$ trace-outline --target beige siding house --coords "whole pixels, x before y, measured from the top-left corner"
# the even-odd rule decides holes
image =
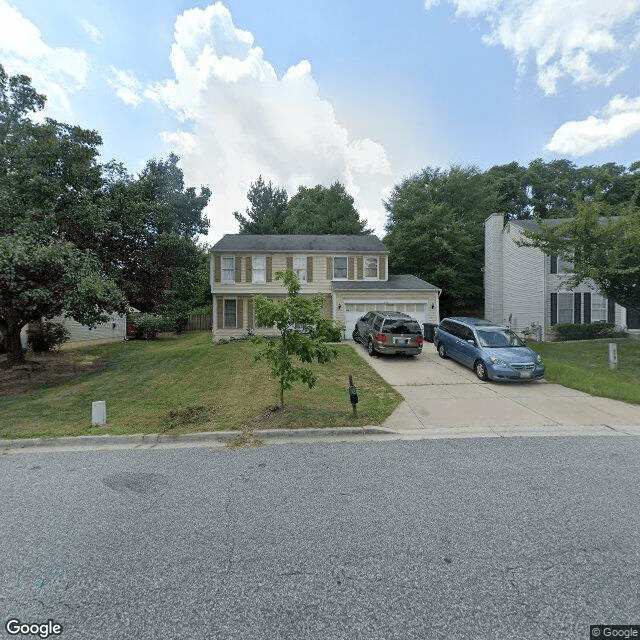
[[[640,334],[640,318],[600,294],[592,281],[586,281],[574,288],[568,288],[567,281],[571,273],[571,266],[556,257],[546,255],[540,249],[518,246],[518,241],[525,239],[522,233],[525,229],[536,228],[537,222],[530,220],[505,220],[503,214],[494,214],[485,220],[485,268],[484,275],[485,297],[485,315],[488,320],[510,324],[514,330],[520,331],[534,322],[542,327],[543,337],[555,323],[582,323],[600,321],[611,322],[633,334]],[[560,224],[563,220],[544,220],[549,225]]]
[[[81,324],[69,316],[62,315],[53,317],[50,321],[62,324],[69,332],[70,336],[67,345],[72,344],[75,346],[80,346],[84,344],[101,343],[116,341],[124,341],[126,338],[126,316],[115,313],[112,313],[108,321],[97,325],[91,329],[87,326]],[[25,326],[21,333],[21,341],[23,348],[26,348],[28,337],[28,327]]]
[[[388,275],[388,251],[375,235],[262,235],[228,234],[212,247],[210,255],[210,280],[213,299],[213,339],[241,336],[249,332],[267,335],[274,332],[272,328],[258,327],[255,319],[251,297],[255,292],[276,298],[283,297],[285,292],[282,282],[275,280],[274,273],[289,268],[293,269],[301,282],[301,294],[320,295],[325,296],[324,314],[345,325],[345,337],[350,338],[358,318],[370,310],[392,310],[407,312],[422,323],[439,321],[439,297],[441,290],[418,278],[408,275]]]
[[[65,326],[70,333],[70,338],[69,342],[99,342],[122,341],[126,338],[126,316],[115,313],[112,313],[108,321],[97,325],[91,329],[85,325],[80,324],[71,317],[64,316],[52,318],[52,322],[59,322]]]

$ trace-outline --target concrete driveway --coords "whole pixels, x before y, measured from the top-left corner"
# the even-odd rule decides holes
[[[613,400],[595,397],[588,394],[544,381],[518,382],[481,382],[471,370],[451,360],[439,357],[433,344],[426,342],[422,354],[416,358],[389,356],[370,357],[362,345],[353,345],[379,374],[404,396],[405,400],[383,425],[395,431],[413,432],[419,437],[439,437],[452,431],[458,436],[541,435],[568,435],[577,433],[611,435],[640,435],[640,407]]]

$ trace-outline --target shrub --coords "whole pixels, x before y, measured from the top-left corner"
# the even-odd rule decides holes
[[[135,339],[155,339],[158,333],[164,331],[171,331],[175,329],[174,320],[165,316],[153,314],[141,314],[132,322],[132,334]]]
[[[594,323],[576,324],[569,323],[563,324],[558,324],[553,327],[557,341],[582,340],[586,340],[616,337],[615,325],[611,323],[599,322],[592,322]]]
[[[47,352],[60,347],[69,340],[70,334],[67,328],[60,323],[47,321],[36,323],[28,329],[28,346],[36,353]]]

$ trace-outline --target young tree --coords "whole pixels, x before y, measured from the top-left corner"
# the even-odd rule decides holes
[[[283,234],[287,233],[285,226],[285,215],[288,199],[286,189],[274,187],[270,181],[267,186],[260,174],[256,183],[252,183],[246,197],[252,205],[246,209],[246,217],[238,212],[232,213],[240,225],[240,234]]]
[[[44,108],[45,97],[36,93],[26,75],[9,77],[0,65],[0,328],[6,336],[8,361],[10,365],[25,362],[20,342],[20,331],[29,322],[50,318],[64,310],[81,322],[91,325],[107,318],[105,313],[124,309],[124,300],[114,281],[109,278],[90,246],[105,229],[104,211],[96,204],[96,193],[101,185],[100,168],[96,160],[101,139],[97,133],[46,119],[43,124],[33,122],[29,115]]]
[[[319,185],[313,188],[299,187],[298,192],[287,204],[285,226],[287,233],[296,234],[370,234],[371,230],[366,228],[367,220],[361,221],[358,212],[355,208],[353,199],[340,182],[336,181],[329,188]]]
[[[310,390],[316,383],[316,377],[310,368],[296,365],[294,358],[304,364],[315,362],[324,364],[337,356],[337,350],[327,344],[331,331],[334,327],[332,322],[321,314],[325,296],[304,296],[299,294],[300,284],[293,270],[275,272],[275,278],[282,281],[288,292],[287,298],[278,301],[270,300],[262,294],[253,295],[255,315],[260,325],[277,327],[280,333],[279,339],[268,340],[256,335],[252,339],[258,348],[254,359],[266,361],[270,366],[272,378],[279,380],[280,406],[284,412],[284,392],[291,389],[294,383],[298,381],[307,384]]]
[[[631,202],[618,210],[619,216],[609,217],[610,207],[600,200],[587,203],[578,202],[574,217],[563,224],[553,227],[541,223],[540,231],[528,230],[524,233],[528,239],[524,244],[537,247],[549,255],[556,255],[573,262],[574,268],[573,276],[567,281],[567,286],[575,286],[587,279],[592,280],[604,296],[636,312],[640,312],[640,209]]]

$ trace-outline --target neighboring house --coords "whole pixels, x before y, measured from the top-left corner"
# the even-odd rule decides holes
[[[601,321],[610,322],[640,336],[640,316],[601,296],[593,282],[585,281],[575,288],[568,288],[566,282],[571,273],[572,265],[554,256],[548,256],[537,248],[517,246],[517,241],[524,240],[523,229],[537,229],[537,222],[530,220],[509,220],[505,223],[503,214],[492,214],[485,222],[485,317],[491,321],[510,323],[514,330],[520,331],[534,322],[542,326],[543,336],[548,333],[551,326],[558,323],[583,323]],[[564,220],[552,219],[544,223],[553,226],[561,224]]]
[[[74,342],[98,342],[121,341],[125,340],[126,334],[126,316],[115,313],[111,313],[108,322],[97,324],[93,329],[76,321],[72,317],[62,316],[55,317],[50,321],[62,323],[70,333],[69,343]]]
[[[71,317],[64,316],[55,316],[49,321],[59,323],[66,327],[70,334],[69,340],[66,344],[72,343],[93,342],[97,343],[124,340],[126,335],[126,316],[112,313],[108,321],[97,325],[91,329],[87,326],[83,325],[76,321]],[[26,348],[27,340],[27,327],[24,327],[21,336],[22,346]]]
[[[241,336],[249,331],[260,334],[273,333],[273,328],[257,327],[251,296],[259,292],[275,299],[283,298],[286,294],[282,281],[275,281],[274,274],[287,268],[293,268],[301,283],[301,294],[321,294],[325,296],[324,314],[335,321],[345,323],[345,337],[350,339],[357,319],[369,310],[389,310],[406,312],[421,322],[439,322],[440,289],[412,275],[388,275],[388,251],[378,238],[372,235],[264,235],[228,234],[212,247],[210,255],[210,279],[213,298],[213,338],[218,339]]]

